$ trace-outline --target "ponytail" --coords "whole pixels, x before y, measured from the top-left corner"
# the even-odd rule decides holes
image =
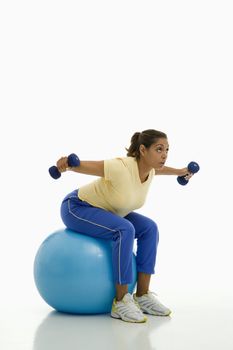
[[[129,157],[134,157],[138,159],[140,158],[140,153],[139,149],[140,143],[140,132],[135,132],[131,138],[131,143],[129,148],[128,149],[126,148],[128,158]]]

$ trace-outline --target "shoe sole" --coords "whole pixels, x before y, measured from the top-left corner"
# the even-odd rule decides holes
[[[172,312],[167,313],[169,314],[156,313],[152,313],[145,310],[146,311],[142,310],[142,312],[148,314],[149,315],[156,316],[160,316],[165,317],[170,316]]]
[[[132,323],[145,323],[147,321],[147,317],[145,316],[143,320],[139,321],[140,320],[130,320],[124,319],[116,313],[111,313],[111,317],[117,319],[119,319],[125,322]]]

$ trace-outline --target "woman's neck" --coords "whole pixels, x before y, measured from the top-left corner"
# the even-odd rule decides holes
[[[153,167],[151,167],[144,163],[142,159],[138,159],[140,160],[137,160],[137,162],[139,174],[140,179],[142,183],[146,181],[152,168]]]

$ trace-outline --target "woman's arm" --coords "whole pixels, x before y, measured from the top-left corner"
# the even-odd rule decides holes
[[[189,172],[187,167],[179,169],[165,166],[163,166],[163,167],[159,169],[155,169],[155,175],[173,175],[182,176],[187,175],[188,179],[193,175]]]
[[[104,161],[102,160],[100,161],[81,161],[79,166],[77,167],[75,167],[69,168],[69,170],[80,173],[84,174],[97,176],[104,177]]]
[[[68,158],[66,157],[61,157],[57,162],[57,167],[60,172],[64,172],[68,170],[84,174],[97,176],[104,177],[104,162],[103,160],[99,161],[80,161],[80,165],[76,167],[69,167],[68,164]]]

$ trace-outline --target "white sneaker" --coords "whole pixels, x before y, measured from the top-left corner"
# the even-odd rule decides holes
[[[171,314],[171,310],[163,305],[163,304],[154,296],[158,294],[148,291],[149,292],[143,295],[144,296],[138,297],[136,296],[136,292],[133,296],[134,300],[138,303],[142,311],[142,312],[153,315],[160,316],[167,316]]]
[[[143,314],[139,307],[135,302],[132,295],[129,293],[125,294],[125,295],[121,301],[117,301],[115,297],[112,305],[111,316],[114,318],[122,319],[122,320],[127,322],[142,323],[147,321],[147,317]]]

